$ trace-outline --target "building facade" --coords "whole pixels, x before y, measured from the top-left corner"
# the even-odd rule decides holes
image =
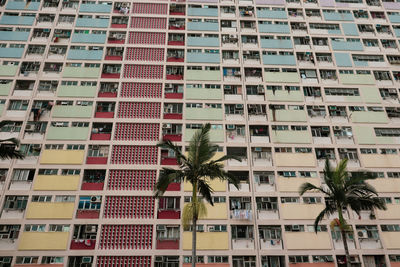
[[[10,122],[0,130],[0,138],[16,137],[21,140],[21,149],[26,155],[25,160],[4,160],[0,162],[1,211],[0,228],[0,266],[98,266],[173,267],[184,266],[191,261],[191,233],[182,228],[180,219],[183,206],[190,200],[190,185],[172,184],[162,199],[152,198],[155,181],[162,166],[176,166],[173,153],[155,146],[161,140],[172,140],[185,149],[194,132],[206,122],[212,123],[211,140],[221,146],[220,154],[237,155],[242,161],[227,161],[225,167],[240,180],[239,190],[227,183],[213,181],[215,206],[208,206],[208,215],[198,223],[198,266],[241,267],[344,266],[343,242],[337,228],[329,228],[333,217],[323,219],[317,235],[312,228],[314,219],[324,205],[324,197],[313,192],[299,197],[298,190],[303,181],[321,185],[321,174],[326,156],[334,166],[342,159],[349,158],[349,171],[366,170],[376,172],[379,178],[371,182],[388,204],[388,211],[363,211],[360,216],[349,210],[345,214],[354,231],[348,235],[353,266],[378,267],[400,266],[400,143],[399,68],[400,3],[389,0],[215,0],[86,1],[58,0],[30,1],[2,0],[0,8],[0,118]]]

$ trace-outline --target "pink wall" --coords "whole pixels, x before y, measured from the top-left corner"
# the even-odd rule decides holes
[[[157,240],[156,245],[156,249],[179,249],[179,240]]]
[[[400,267],[400,262],[390,262],[390,266],[393,267]]]

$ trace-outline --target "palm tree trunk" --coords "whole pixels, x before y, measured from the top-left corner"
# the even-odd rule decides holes
[[[192,230],[192,267],[196,267],[196,243],[197,233],[196,229],[197,223],[197,218],[195,217],[193,217],[192,226],[193,227]]]
[[[340,228],[340,230],[343,242],[345,253],[346,261],[346,265],[347,267],[351,267],[350,258],[350,257],[347,241],[346,233],[344,229]]]

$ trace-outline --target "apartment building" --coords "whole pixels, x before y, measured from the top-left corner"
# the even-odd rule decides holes
[[[0,130],[0,138],[16,137],[21,140],[21,149],[26,155],[25,160],[4,160],[0,162],[0,266],[103,267],[109,266],[160,267],[188,266],[191,261],[191,233],[182,228],[180,219],[183,205],[190,201],[190,184],[172,184],[162,199],[152,198],[155,181],[162,166],[176,166],[173,152],[155,147],[160,140],[173,140],[184,150],[196,130],[205,122],[212,123],[211,140],[221,146],[220,154],[237,155],[242,161],[226,161],[226,169],[240,180],[239,190],[230,184],[213,180],[215,206],[208,205],[208,215],[198,222],[198,266],[239,267],[313,267],[344,266],[344,252],[342,239],[337,228],[330,229],[331,217],[323,220],[316,235],[312,227],[314,219],[324,205],[324,197],[313,192],[299,197],[298,188],[304,181],[320,185],[324,161],[327,156],[333,165],[345,158],[349,159],[349,171],[366,170],[376,172],[379,178],[371,182],[388,204],[388,211],[363,211],[360,216],[349,210],[345,215],[354,230],[347,237],[353,266],[378,267],[400,266],[400,110],[399,102],[400,72],[400,2],[389,0],[119,0],[98,1],[58,0],[29,1],[1,0],[0,7],[0,117],[10,122]]]

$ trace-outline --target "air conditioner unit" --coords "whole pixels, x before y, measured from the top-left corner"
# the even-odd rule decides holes
[[[165,231],[166,230],[166,226],[164,225],[157,225],[156,230],[159,231]]]
[[[366,239],[368,238],[368,234],[367,230],[363,230],[365,229],[361,230],[357,230],[357,232],[358,238],[362,239]]]
[[[35,129],[36,128],[34,124],[27,124],[25,128],[25,131],[29,132],[33,132]]]
[[[77,101],[76,104],[77,105],[81,105],[83,103],[81,101]]]
[[[93,226],[86,226],[85,228],[85,232],[88,233],[96,233],[97,231],[96,226],[92,225]]]
[[[226,128],[229,130],[234,130],[236,128],[235,125],[231,124],[227,124],[229,125],[226,125]]]
[[[82,257],[81,263],[91,263],[92,259],[91,257]]]
[[[92,196],[90,199],[91,202],[94,203],[100,203],[101,201],[101,196]]]
[[[298,225],[292,225],[292,231],[300,231],[300,226]]]

